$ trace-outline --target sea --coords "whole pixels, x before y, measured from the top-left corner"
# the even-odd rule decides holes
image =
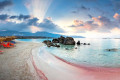
[[[69,62],[80,65],[82,65],[94,67],[102,67],[119,68],[120,66],[120,39],[107,39],[85,38],[74,38],[74,39],[76,42],[79,41],[82,43],[90,43],[90,45],[66,45],[60,44],[61,47],[60,48],[54,47],[48,47],[45,45],[44,44],[43,48],[40,48],[40,53],[41,51],[43,49],[49,53],[54,55]],[[34,42],[35,42],[39,43],[44,41],[45,40],[53,40],[51,39],[18,39],[19,41]],[[108,51],[105,49],[117,49],[117,51]]]

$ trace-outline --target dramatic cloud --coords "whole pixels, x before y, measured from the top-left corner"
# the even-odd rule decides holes
[[[21,19],[26,19],[30,18],[30,15],[22,15],[22,14],[18,16],[18,19],[23,20]]]
[[[98,25],[96,24],[92,21],[88,21],[84,22],[79,20],[74,20],[74,25],[70,26],[71,27],[76,27],[77,31],[78,32],[82,32],[82,33],[88,30],[89,31],[93,30],[93,29],[97,28]]]
[[[9,16],[7,14],[4,14],[0,15],[0,20],[6,20]]]
[[[120,15],[117,13],[115,13],[113,17],[114,18],[119,22],[120,22]]]
[[[59,26],[54,23],[53,22],[50,17],[49,17],[45,19],[39,24],[39,28],[40,27],[44,29],[44,31],[51,32],[63,32],[63,31]]]
[[[74,24],[69,27],[73,27],[76,28],[76,32],[81,31],[81,30],[84,31],[90,31],[105,32],[110,32],[115,29],[115,30],[120,29],[120,25],[119,27],[120,23],[119,24],[120,19],[120,16],[117,12],[113,17],[117,20],[110,20],[109,18],[102,16],[94,17],[93,16],[91,21],[86,21],[84,22],[80,20],[74,20]]]
[[[37,21],[40,19],[37,18],[32,18],[34,19],[29,19],[28,22],[29,25],[37,25]]]
[[[20,14],[19,16],[15,15],[10,16],[10,15],[5,14],[1,14],[0,16],[0,20],[4,20],[3,21],[7,19],[13,19],[24,20],[32,18],[31,17],[30,15],[24,15]]]
[[[94,17],[92,15],[88,14],[88,17],[90,18]]]
[[[0,4],[0,10],[2,10],[7,7],[13,5],[13,4],[12,0],[3,0],[5,1],[1,1]]]
[[[118,27],[118,25],[115,21],[111,21],[109,18],[101,16],[96,17],[98,18],[94,17],[92,18],[94,21],[95,22],[100,26],[98,27],[102,27],[103,29],[104,31],[104,29],[108,30],[114,28],[114,27]]]
[[[24,23],[18,23],[8,22],[4,22],[6,23],[1,23],[0,28],[0,30],[9,30],[22,31],[30,31],[29,26],[28,24],[23,22]]]
[[[20,14],[19,16],[13,15],[15,16],[10,16],[10,19],[16,19],[14,18],[21,20],[29,19],[31,16],[29,15],[24,15]]]
[[[0,14],[0,21],[1,19],[0,23],[1,25],[0,26],[0,30],[9,30],[24,31],[30,31],[31,29],[32,32],[41,31],[39,30],[50,32],[62,32],[64,31],[60,28],[59,27],[59,26],[54,23],[53,22],[51,17],[49,17],[45,19],[41,22],[39,23],[38,21],[40,20],[38,18],[32,17],[29,15],[23,15],[15,16],[17,15],[10,16],[6,14],[2,14],[1,16]],[[15,19],[14,23],[13,20],[13,19]]]

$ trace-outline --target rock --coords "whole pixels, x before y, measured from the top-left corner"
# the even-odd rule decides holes
[[[59,40],[57,39],[53,39],[52,42],[55,43],[59,43]]]
[[[90,45],[90,43],[87,44]]]
[[[48,40],[44,40],[43,43],[47,44],[47,43],[52,41]]]
[[[52,47],[49,45],[47,45],[47,47]]]
[[[77,49],[77,47],[74,48]]]
[[[106,49],[106,51],[113,52],[117,52],[119,50],[114,48],[112,49]]]
[[[66,48],[64,49],[68,50],[70,49]]]
[[[55,47],[60,47],[60,45],[55,44],[54,48]]]
[[[65,39],[65,37],[61,36],[59,39],[58,37],[59,43],[63,44]]]
[[[73,38],[71,37],[67,37],[64,39],[64,43],[62,44],[67,45],[75,45],[75,42]]]
[[[45,43],[48,47],[53,46],[55,45],[49,40],[45,40],[45,41],[42,42]]]
[[[47,42],[46,46],[47,45],[53,46],[53,43],[51,42]]]
[[[78,40],[77,45],[80,45],[80,41],[79,42]]]
[[[83,43],[83,45],[86,45],[86,43]]]

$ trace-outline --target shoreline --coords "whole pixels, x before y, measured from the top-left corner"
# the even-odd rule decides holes
[[[44,77],[47,77],[47,79],[42,79],[45,80],[97,80],[95,79],[100,80],[120,80],[119,73],[120,75],[120,68],[101,68],[100,66],[100,68],[80,66],[70,63],[66,61],[64,61],[64,60],[49,53],[48,53],[45,51],[44,50],[39,53],[41,54],[34,54],[34,53],[38,53],[39,51],[38,47],[37,49],[33,49],[32,53],[33,53],[33,57],[34,63],[37,68],[36,72],[37,71],[39,71],[40,70],[43,74],[44,72]],[[40,75],[39,72],[38,74]]]

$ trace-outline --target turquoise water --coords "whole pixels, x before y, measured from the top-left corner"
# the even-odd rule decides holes
[[[20,41],[31,42],[38,42],[36,43],[40,42],[43,42],[45,40],[53,40],[51,39],[16,39]]]
[[[59,48],[53,47],[47,48],[49,47],[44,48],[50,53],[53,54],[70,62],[82,65],[96,66],[103,67],[120,67],[120,39],[89,39],[85,38],[77,39],[76,37],[75,41],[81,40],[80,41],[83,43],[89,43],[92,45],[84,45],[76,46],[78,45],[73,46],[69,46],[61,45],[61,47]],[[109,52],[104,49],[113,49],[111,48],[116,48],[119,50],[116,52]],[[34,42],[34,41],[38,42],[36,41],[40,42],[44,40],[39,39],[41,40],[36,39],[38,40],[30,40]],[[64,49],[66,48],[69,48],[69,50]],[[77,49],[74,48],[77,47]]]

